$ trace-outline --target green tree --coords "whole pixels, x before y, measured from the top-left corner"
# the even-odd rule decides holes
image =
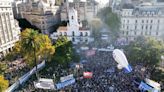
[[[79,61],[79,56],[76,54],[74,49],[73,48],[72,42],[71,41],[67,41],[69,40],[65,37],[61,37],[57,39],[57,42],[56,40],[54,47],[55,45],[56,52],[55,52],[53,60],[54,60],[59,63],[61,64],[68,65],[69,62],[74,61]]]
[[[106,24],[108,25],[110,29],[110,33],[112,37],[112,40],[114,40],[119,36],[120,24],[121,23],[120,18],[116,13],[113,13],[111,8],[109,7],[105,7],[101,9],[98,13],[99,18]]]
[[[160,61],[161,63],[161,55],[164,53],[161,51],[164,51],[164,43],[156,40],[157,39],[151,38],[146,38],[141,36],[139,37],[135,40],[136,41],[130,43],[130,44],[125,47],[126,54],[127,58],[130,63],[135,65],[140,63],[141,64],[145,66],[148,70],[146,71],[149,71],[151,75],[151,79],[152,78],[155,80],[161,80],[162,76],[164,76],[164,74],[158,69],[157,69],[159,66]]]
[[[7,65],[5,63],[1,62],[0,63],[0,75],[3,75],[7,69]]]
[[[161,50],[163,49],[164,45],[163,43],[158,41],[153,38],[149,38],[139,37],[135,40],[137,41],[131,42],[127,47],[126,45],[127,56],[128,60],[133,63],[143,63],[144,65],[155,66],[153,65],[158,65],[158,64],[161,60]]]
[[[21,40],[18,42],[17,43],[14,48],[15,52],[17,53],[21,53],[23,57],[28,64],[33,67],[35,65],[36,67],[36,71],[37,71],[37,65],[39,60],[43,58],[44,59],[53,54],[55,50],[51,43],[50,38],[49,40],[48,36],[38,33],[36,30],[30,29],[25,29],[21,34]],[[36,72],[36,76],[37,76],[37,72]]]
[[[8,87],[9,86],[9,82],[6,80],[4,78],[1,74],[0,76],[0,92],[5,92],[5,91]]]

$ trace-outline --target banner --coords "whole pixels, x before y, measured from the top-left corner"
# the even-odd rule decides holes
[[[92,72],[83,72],[83,77],[86,78],[92,78],[93,74]]]
[[[72,3],[74,1],[72,0],[68,0],[69,3]]]
[[[147,83],[141,82],[139,86],[139,89],[142,91],[151,91],[153,88],[146,84]]]
[[[55,89],[53,80],[51,79],[40,78],[38,82],[34,82],[34,84],[35,88],[46,89]]]
[[[63,82],[70,80],[74,78],[72,73],[71,75],[70,73],[70,75],[63,77],[60,78],[60,81]]]
[[[56,88],[59,89],[64,88],[64,87],[72,84],[75,83],[75,79],[73,77],[73,79],[63,82],[56,84]]]
[[[96,51],[94,50],[90,50],[86,52],[86,56],[91,56],[95,55]]]
[[[86,2],[86,0],[79,0],[82,2]]]

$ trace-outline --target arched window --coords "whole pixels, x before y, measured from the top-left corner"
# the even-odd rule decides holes
[[[72,36],[75,36],[74,30],[72,33]]]
[[[62,36],[62,32],[60,32],[60,36]]]
[[[83,36],[83,34],[84,33],[80,32],[80,36]]]
[[[86,31],[85,36],[88,36],[88,33]]]

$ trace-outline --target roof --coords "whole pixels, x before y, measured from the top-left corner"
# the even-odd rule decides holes
[[[60,31],[67,31],[67,27],[62,26],[57,29]]]
[[[79,30],[82,31],[86,31],[90,29],[88,28],[80,27]]]
[[[157,0],[157,2],[164,2],[164,0]]]
[[[134,6],[131,4],[124,4],[122,8],[125,9],[134,9]]]

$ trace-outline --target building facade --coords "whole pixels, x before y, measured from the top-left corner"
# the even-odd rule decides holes
[[[70,20],[68,18],[68,14],[67,10],[68,11],[70,7],[74,7],[77,11],[78,15],[78,20],[81,21],[86,20],[90,21],[96,16],[98,9],[98,3],[94,0],[78,0],[80,1],[76,0],[72,1],[74,0],[64,0],[61,6],[61,10],[60,14],[61,18],[61,21],[66,21]]]
[[[59,6],[57,5],[55,5],[55,0],[28,0],[24,3],[20,4],[21,8],[20,11],[21,9],[21,17],[26,19],[33,25],[34,25],[40,29],[42,33],[46,34],[50,34],[48,33],[53,30],[53,26],[60,21]]]
[[[142,3],[142,4],[135,6],[134,6],[130,4],[125,4],[122,9],[121,12],[120,19],[121,17],[121,36],[127,40],[129,40],[127,41],[133,40],[137,37],[142,35],[143,36],[150,37],[150,36],[155,38],[159,40],[163,39],[164,35],[164,25],[163,27],[164,21],[164,5],[159,5],[156,3],[157,4],[147,3]]]
[[[18,25],[18,23],[14,18],[12,8],[12,4],[10,0],[1,0],[0,3],[0,57],[1,57],[7,53],[7,52],[11,51],[13,46],[14,46],[15,42],[17,42],[19,39],[20,29]]]
[[[83,27],[81,22],[78,21],[78,16],[77,9],[76,11],[73,7],[69,9],[68,12],[69,22],[66,27],[63,26],[62,28],[62,26],[57,29],[57,32],[53,32],[55,33],[51,34],[51,38],[55,40],[59,37],[61,36],[65,36],[74,43],[77,44],[75,43],[84,42],[89,42],[89,38],[90,34],[89,28],[87,28]]]

